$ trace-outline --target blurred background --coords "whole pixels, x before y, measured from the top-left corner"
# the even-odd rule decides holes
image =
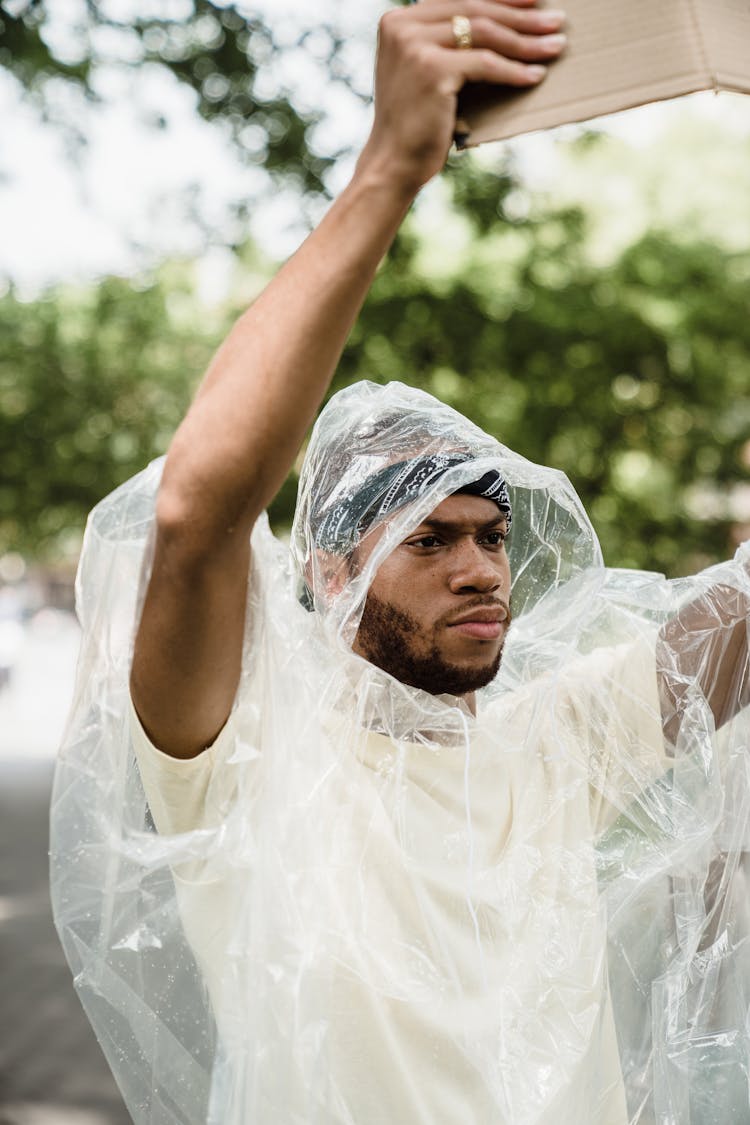
[[[345,183],[367,129],[376,20],[386,1],[266,0],[225,5],[201,0],[1,0],[0,10],[0,912],[0,1125],[117,1125],[128,1120],[77,1003],[49,918],[46,879],[46,817],[53,763],[72,689],[77,645],[73,582],[86,514],[102,496],[164,451],[209,357],[228,328]],[[400,378],[437,394],[526,456],[566,471],[594,519],[608,564],[686,574],[727,557],[750,532],[750,321],[750,100],[724,94],[697,96],[452,157],[444,177],[424,190],[379,277],[347,348],[333,389],[361,378]],[[279,532],[290,523],[297,486],[293,472],[270,512]]]

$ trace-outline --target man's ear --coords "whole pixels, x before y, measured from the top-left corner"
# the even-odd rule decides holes
[[[330,603],[340,595],[355,573],[351,555],[342,555],[317,549],[308,558],[305,567],[305,580],[309,588],[313,591],[325,591],[325,600]]]

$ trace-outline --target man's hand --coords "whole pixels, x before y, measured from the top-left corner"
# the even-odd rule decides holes
[[[381,18],[375,88],[375,119],[371,135],[360,159],[360,167],[384,167],[405,190],[415,192],[444,166],[455,127],[457,95],[466,81],[481,81],[523,88],[537,85],[547,73],[544,64],[555,60],[565,47],[563,11],[535,8],[535,0],[423,0],[418,5],[390,11]],[[472,48],[457,49],[451,20],[458,15],[470,19]]]

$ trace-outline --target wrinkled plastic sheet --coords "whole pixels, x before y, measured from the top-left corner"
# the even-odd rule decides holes
[[[750,832],[746,712],[718,733],[696,683],[683,692],[677,741],[663,743],[656,680],[675,671],[656,634],[682,603],[708,594],[716,581],[746,593],[749,579],[740,559],[678,583],[647,573],[607,570],[580,501],[562,473],[530,464],[427,396],[400,386],[360,385],[336,398],[321,418],[307,454],[292,544],[282,545],[262,520],[254,531],[244,666],[235,710],[220,741],[205,797],[206,816],[188,832],[158,832],[135,757],[127,687],[133,639],[148,573],[159,462],[103,500],[89,520],[76,591],[83,636],[75,699],[57,769],[52,811],[52,886],[56,922],[81,998],[136,1123],[443,1123],[720,1125],[748,1121],[750,922],[747,855]],[[383,557],[445,497],[491,468],[507,478],[514,511],[510,551],[515,615],[498,678],[479,693],[477,713],[399,683],[350,651],[368,586]],[[382,468],[409,457],[449,451],[472,455],[439,475],[419,497],[378,520],[379,540],[366,565],[331,595],[331,568],[342,564],[318,542],[321,518]]]

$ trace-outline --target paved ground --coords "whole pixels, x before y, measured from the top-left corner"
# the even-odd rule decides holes
[[[77,999],[51,919],[47,883],[47,814],[53,766],[49,760],[0,760],[0,1125],[127,1125],[131,1121]]]

